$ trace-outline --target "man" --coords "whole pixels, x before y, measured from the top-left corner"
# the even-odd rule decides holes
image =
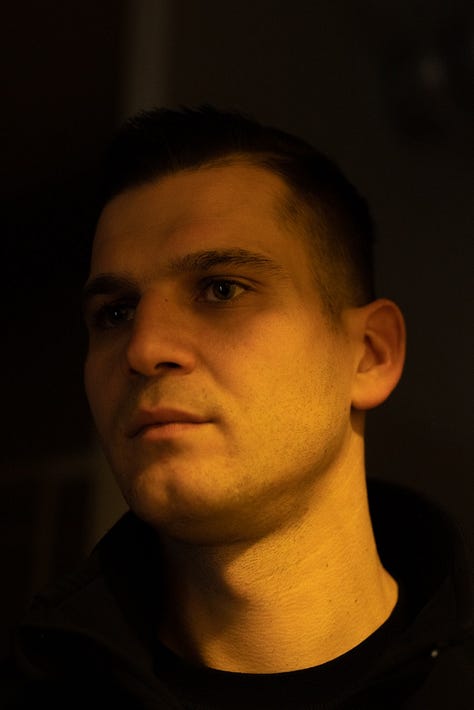
[[[86,391],[104,450],[130,511],[105,537],[79,572],[38,597],[16,637],[17,707],[48,701],[50,707],[82,707],[86,704],[141,708],[468,708],[472,702],[467,646],[472,617],[465,550],[455,530],[436,509],[402,488],[367,482],[364,461],[364,423],[366,412],[386,400],[401,376],[405,351],[405,326],[400,310],[392,301],[374,296],[372,272],[372,225],[365,203],[332,163],[301,140],[236,114],[204,107],[198,110],[152,111],[131,119],[113,143],[105,165],[101,203],[83,305],[90,343],[85,368]]]

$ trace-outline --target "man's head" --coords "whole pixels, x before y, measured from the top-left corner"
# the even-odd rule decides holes
[[[171,121],[176,148],[180,114],[156,114],[139,119],[147,126],[144,133],[133,124],[118,141],[122,158],[110,160],[105,204],[96,230],[85,306],[90,341],[85,373],[88,396],[104,449],[127,502],[142,518],[171,535],[198,543],[255,537],[302,516],[330,481],[359,479],[363,473],[363,411],[386,399],[401,374],[404,343],[403,320],[392,302],[370,300],[370,278],[359,288],[351,255],[360,224],[334,249],[336,216],[331,223],[318,206],[310,218],[310,208],[288,187],[288,178],[261,160],[276,160],[269,152],[248,154],[247,148],[209,155],[210,126],[182,139],[195,145],[195,162],[179,160],[161,135]],[[335,211],[334,183],[344,179],[322,159],[330,188],[325,187],[321,171],[317,179],[331,209]],[[158,171],[155,151],[162,155],[164,144],[172,155]],[[163,421],[177,421],[185,412],[195,422],[165,427]],[[226,117],[207,111],[205,120],[226,122]],[[227,134],[241,120],[231,114]],[[155,119],[158,145],[154,147],[152,124]],[[308,224],[315,247],[308,246]],[[182,123],[190,129],[186,113]]]
[[[327,312],[335,320],[343,307],[365,304],[374,299],[373,252],[374,229],[367,204],[333,162],[306,142],[278,129],[263,125],[237,112],[219,111],[207,105],[198,109],[171,110],[163,109],[141,113],[127,122],[111,144],[104,166],[101,199],[101,206],[124,190],[181,170],[240,162],[265,168],[283,179],[287,189],[281,192],[277,206],[282,223],[294,228],[310,249],[310,264]]]

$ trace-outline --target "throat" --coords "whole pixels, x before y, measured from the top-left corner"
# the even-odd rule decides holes
[[[242,673],[279,673],[320,665],[336,658],[358,645],[373,633],[388,619],[396,604],[398,596],[397,583],[381,565],[374,544],[371,553],[354,565],[352,554],[327,558],[318,550],[305,559],[293,559],[289,556],[274,559],[271,566],[262,564],[261,551],[247,550],[221,566],[208,566],[195,558],[191,573],[181,566],[167,576],[171,582],[167,590],[165,607],[159,630],[160,640],[179,656],[196,665]]]

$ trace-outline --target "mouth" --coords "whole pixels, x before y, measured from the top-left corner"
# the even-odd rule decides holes
[[[163,407],[155,410],[140,410],[133,419],[128,434],[129,438],[141,437],[149,432],[161,432],[162,434],[173,431],[187,431],[206,423],[211,423],[205,418],[196,414]]]
[[[155,441],[172,438],[194,433],[203,428],[208,422],[174,421],[169,422],[161,422],[149,424],[142,427],[135,434],[134,438],[146,441]]]

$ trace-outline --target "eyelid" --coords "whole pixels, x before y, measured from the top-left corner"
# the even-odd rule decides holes
[[[93,314],[102,308],[111,305],[123,303],[137,303],[141,297],[134,293],[121,292],[107,293],[98,293],[91,296],[83,303],[83,311],[86,316],[89,313]]]
[[[240,280],[232,277],[220,277],[212,276],[214,277],[209,277],[201,281],[199,285],[199,294],[201,294],[214,284],[217,283],[225,283],[237,286],[243,289],[243,291],[247,291],[252,290],[251,286]],[[228,301],[221,301],[222,304],[231,302],[237,299],[235,298]],[[217,300],[212,303],[219,303],[219,300]]]
[[[123,323],[127,323],[130,319],[126,319],[121,323],[115,325],[106,325],[105,321],[107,317],[107,311],[114,308],[123,308],[134,309],[136,306],[136,299],[132,299],[125,297],[116,297],[114,298],[105,298],[100,301],[93,307],[91,307],[89,313],[86,313],[86,321],[90,327],[100,330],[108,330],[120,327]]]
[[[251,287],[246,281],[237,276],[223,276],[221,275],[217,276],[209,276],[200,280],[198,284],[199,287],[205,287],[217,282],[225,282],[235,284],[240,286],[244,288],[250,289]]]

